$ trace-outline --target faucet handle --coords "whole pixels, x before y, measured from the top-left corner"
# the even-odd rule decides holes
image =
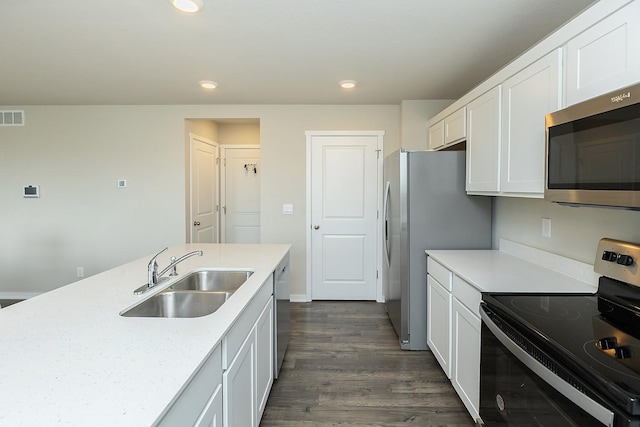
[[[158,264],[156,260],[159,255],[168,250],[168,247],[166,247],[151,258],[148,264],[148,286],[150,287],[154,286],[157,282],[157,270]]]
[[[163,249],[151,258],[148,265],[150,266],[154,264],[158,265],[157,264],[156,259],[159,255],[168,250],[168,247],[166,247]]]

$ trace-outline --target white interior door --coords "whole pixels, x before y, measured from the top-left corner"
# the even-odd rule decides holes
[[[338,300],[376,300],[378,289],[377,271],[378,267],[379,234],[378,205],[382,196],[380,186],[382,134],[369,132],[364,134],[353,133],[337,134],[307,134],[309,148],[311,152],[311,176],[310,181],[311,225],[311,298],[315,300],[321,299]]]
[[[219,178],[218,162],[219,154],[219,149],[216,143],[195,135],[190,135],[190,156],[191,166],[190,193],[191,207],[190,230],[190,243],[217,243],[219,239]]]
[[[260,243],[260,148],[255,146],[225,146],[223,150],[223,208],[222,241],[226,243]]]

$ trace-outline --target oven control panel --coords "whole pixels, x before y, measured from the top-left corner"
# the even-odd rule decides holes
[[[602,238],[599,243],[594,264],[594,271],[608,277],[628,283],[633,285],[640,286],[640,271],[638,267],[638,262],[640,262],[640,245],[638,244],[607,238]]]

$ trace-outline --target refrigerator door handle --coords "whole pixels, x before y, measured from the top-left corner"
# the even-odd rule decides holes
[[[391,257],[391,250],[389,242],[389,214],[390,192],[390,181],[387,181],[384,196],[384,209],[383,213],[384,223],[384,236],[385,248],[387,267],[391,266],[390,265]]]

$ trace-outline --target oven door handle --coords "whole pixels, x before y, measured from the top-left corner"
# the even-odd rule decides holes
[[[480,314],[482,320],[497,339],[515,356],[525,365],[548,384],[596,419],[607,426],[612,427],[614,420],[614,413],[578,390],[549,370],[510,339],[491,319],[488,313],[485,312],[485,305],[481,304]]]

